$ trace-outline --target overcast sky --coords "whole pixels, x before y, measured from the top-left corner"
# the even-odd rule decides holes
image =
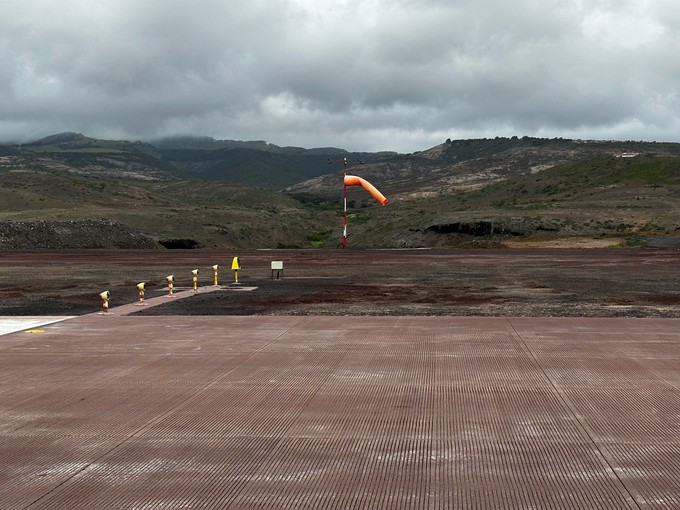
[[[274,144],[311,147],[334,146],[352,150],[413,152],[453,139],[519,135],[592,139],[680,141],[680,3],[676,0],[56,0],[3,0],[0,18],[0,141],[26,141],[62,131],[77,131],[92,137],[143,140],[174,134],[208,135],[219,139],[264,140]]]

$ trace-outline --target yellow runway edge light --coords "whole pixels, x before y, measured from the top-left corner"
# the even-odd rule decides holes
[[[109,309],[110,292],[109,291],[105,291],[99,294],[99,295],[102,300],[102,312],[104,313],[108,313]]]
[[[142,283],[138,283],[136,287],[139,291],[139,304],[143,304],[144,302],[145,288],[145,282],[140,282]]]
[[[166,279],[168,283],[168,296],[166,297],[175,297],[173,296],[174,286],[174,275],[170,275],[166,277]]]
[[[231,268],[234,272],[235,284],[238,284],[238,272],[241,268],[240,262],[238,257],[234,257],[233,259]]]

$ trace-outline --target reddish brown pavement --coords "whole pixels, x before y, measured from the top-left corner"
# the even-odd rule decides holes
[[[180,508],[461,509],[563,509],[680,508],[680,322],[676,319],[617,319],[286,316],[137,317],[115,314],[83,316],[44,326],[44,333],[15,332],[0,337],[0,507],[4,509],[176,509]]]

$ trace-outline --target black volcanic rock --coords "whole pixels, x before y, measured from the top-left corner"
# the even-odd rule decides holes
[[[48,221],[24,222],[4,221],[0,223],[0,250],[68,249],[147,249],[160,248],[159,244],[149,237],[132,229],[128,225],[118,222],[106,220],[87,220],[83,221],[62,221],[58,222]]]

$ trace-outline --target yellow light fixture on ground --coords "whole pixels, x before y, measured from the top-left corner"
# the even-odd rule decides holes
[[[199,272],[198,269],[197,269],[192,270],[193,292],[194,291],[195,292],[199,291],[197,290],[198,280],[198,276]]]
[[[142,283],[138,283],[136,287],[139,291],[139,304],[144,304],[145,284],[144,282],[140,282]]]
[[[234,257],[233,259],[231,268],[234,272],[235,284],[238,284],[238,272],[241,268],[239,257]]]
[[[99,295],[102,300],[102,313],[108,313],[109,309],[110,292],[108,291],[104,291],[99,294]]]

